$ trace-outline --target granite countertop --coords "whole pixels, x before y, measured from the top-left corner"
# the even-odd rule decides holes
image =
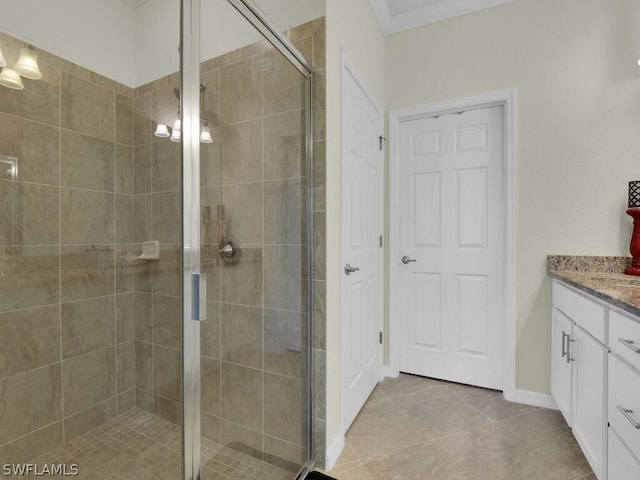
[[[549,255],[547,259],[547,271],[550,276],[559,280],[599,299],[634,315],[640,316],[640,277],[623,274],[624,268],[630,264],[632,258],[622,257],[605,257],[563,256]]]

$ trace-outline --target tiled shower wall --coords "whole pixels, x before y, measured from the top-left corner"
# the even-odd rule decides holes
[[[44,77],[38,81],[24,79],[25,89],[20,91],[0,88],[0,251],[0,463],[26,461],[77,436],[135,405],[133,321],[133,277],[131,268],[119,261],[122,254],[133,250],[133,90],[39,50],[39,61]],[[22,43],[0,33],[0,42],[10,64],[15,61]]]
[[[202,323],[202,432],[208,437],[262,459],[296,469],[304,460],[304,368],[300,351],[305,347],[303,326],[306,301],[301,276],[306,274],[302,264],[306,239],[303,235],[305,179],[303,148],[303,104],[304,84],[299,73],[266,42],[260,42],[203,63],[201,81],[206,82],[204,115],[212,128],[213,144],[201,144],[203,265],[208,277],[208,319]],[[136,371],[137,405],[175,423],[180,419],[180,322],[178,251],[179,220],[178,147],[166,139],[155,138],[152,133],[157,122],[173,124],[178,103],[173,91],[179,79],[173,74],[136,89],[134,102],[135,146],[135,243],[153,239],[161,242],[161,261],[150,262],[136,280]],[[318,445],[323,457],[324,433],[324,327],[324,19],[320,19],[285,32],[292,42],[317,68],[315,99],[315,236],[317,257],[314,261],[316,295],[313,302],[317,326],[314,333],[317,372],[315,421],[320,431]],[[224,233],[234,235],[244,248],[239,266],[225,267],[215,259],[219,237],[217,205],[225,205]]]
[[[0,165],[0,266],[0,462],[26,461],[102,423],[135,405],[176,423],[180,418],[180,299],[179,252],[180,224],[179,145],[152,136],[156,120],[170,123],[179,103],[173,93],[177,74],[133,90],[40,50],[42,81],[25,80],[23,92],[0,88]],[[303,338],[304,291],[299,279],[306,239],[300,236],[305,183],[300,158],[302,106],[300,77],[270,46],[261,42],[204,63],[205,103],[214,143],[202,146],[202,196],[209,213],[203,215],[204,264],[209,274],[209,319],[202,324],[203,431],[209,438],[234,446],[257,457],[295,467],[303,453],[303,368],[295,337]],[[285,32],[316,69],[314,99],[314,300],[315,407],[316,454],[321,463],[324,456],[325,382],[325,182],[324,19],[320,19]],[[237,236],[245,248],[240,266],[225,268],[215,262],[216,205],[226,204],[226,232]],[[134,261],[144,240],[161,241],[160,261]],[[3,51],[10,62],[22,44],[2,34]],[[17,158],[17,171],[8,169]]]

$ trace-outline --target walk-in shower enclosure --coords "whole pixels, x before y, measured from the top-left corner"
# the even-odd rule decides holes
[[[313,458],[313,348],[312,305],[314,296],[313,195],[323,188],[313,179],[314,103],[325,108],[314,89],[316,73],[324,67],[324,13],[317,1],[309,7],[273,11],[251,0],[6,0],[0,6],[0,49],[8,70],[20,70],[21,48],[35,53],[42,79],[20,77],[23,88],[15,89],[0,77],[0,463],[3,473],[55,471],[93,479],[303,479]]]

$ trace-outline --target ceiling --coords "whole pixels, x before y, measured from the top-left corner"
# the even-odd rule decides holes
[[[389,35],[428,24],[511,2],[512,0],[370,0],[384,34]]]

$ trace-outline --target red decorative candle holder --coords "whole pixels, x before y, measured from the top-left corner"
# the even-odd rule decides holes
[[[626,213],[634,219],[634,226],[630,246],[630,252],[633,258],[632,262],[632,266],[625,268],[625,274],[630,275],[640,276],[640,206],[626,209]]]

